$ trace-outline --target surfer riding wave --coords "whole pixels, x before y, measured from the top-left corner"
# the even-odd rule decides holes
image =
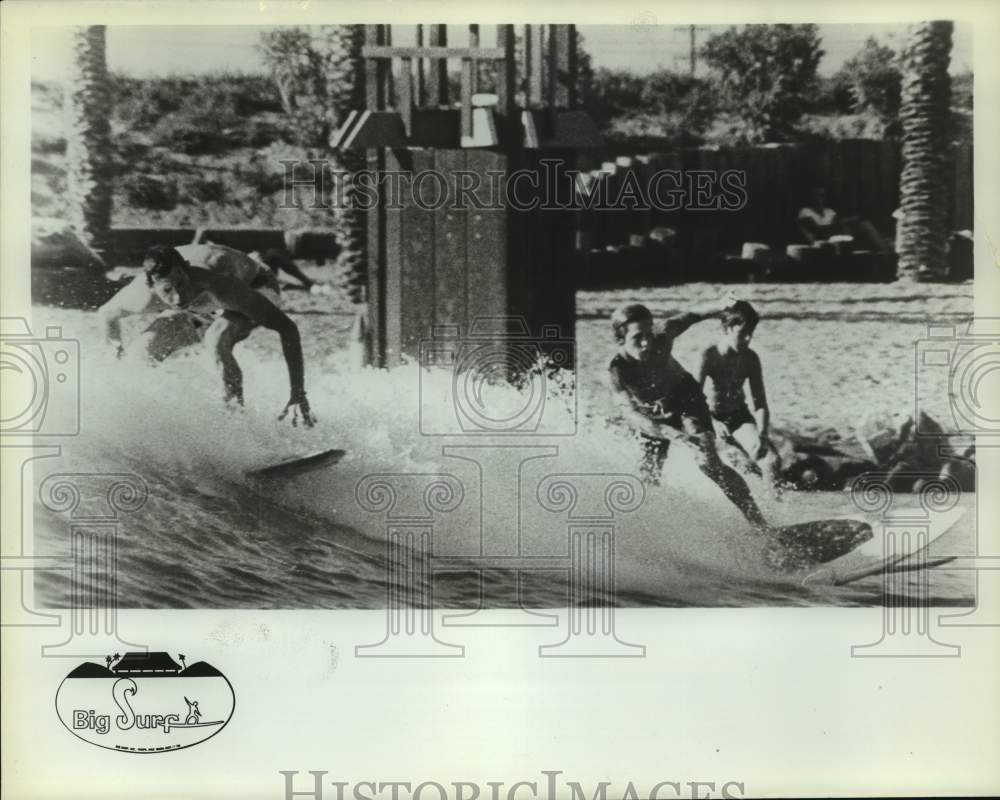
[[[212,244],[197,244],[173,248],[159,244],[149,250],[143,262],[143,273],[122,289],[99,309],[107,338],[120,358],[125,353],[121,338],[120,319],[131,314],[160,312],[141,336],[142,345],[149,359],[160,361],[186,347],[203,342],[209,347],[221,372],[225,402],[243,405],[243,374],[232,350],[257,327],[264,327],[279,333],[290,386],[290,397],[279,419],[291,416],[292,424],[312,427],[316,422],[305,393],[303,355],[298,327],[278,306],[280,291],[277,276],[263,262],[231,248]]]

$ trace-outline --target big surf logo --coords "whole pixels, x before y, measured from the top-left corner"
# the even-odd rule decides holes
[[[198,744],[217,734],[230,721],[235,705],[234,691],[227,678],[214,667],[201,660],[188,665],[185,655],[179,655],[180,664],[167,652],[135,653],[105,657],[105,664],[84,661],[61,682],[56,698],[56,708],[60,719],[70,732],[89,743],[112,750],[137,753],[154,753],[176,750]]]

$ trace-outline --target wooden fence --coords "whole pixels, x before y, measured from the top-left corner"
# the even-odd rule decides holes
[[[897,143],[868,140],[844,140],[833,142],[724,148],[695,148],[640,154],[612,148],[584,151],[579,161],[594,182],[605,182],[608,196],[615,198],[632,171],[641,186],[647,186],[651,177],[661,170],[708,171],[718,174],[730,169],[744,172],[746,205],[738,210],[666,210],[582,211],[578,219],[580,248],[599,249],[641,243],[655,227],[675,229],[680,252],[697,260],[739,251],[744,242],[763,242],[780,254],[787,244],[802,241],[795,221],[813,186],[826,186],[827,204],[844,216],[858,216],[868,220],[891,242],[894,228],[893,211],[898,207],[901,157]],[[955,145],[951,153],[952,175],[950,230],[973,229],[973,168],[971,144]]]

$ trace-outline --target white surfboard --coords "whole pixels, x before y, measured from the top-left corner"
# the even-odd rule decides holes
[[[291,457],[276,463],[247,471],[247,476],[251,478],[264,479],[278,479],[291,477],[328,466],[337,463],[346,455],[346,451],[338,449],[326,449],[312,452],[304,455]]]
[[[875,534],[872,539],[837,559],[810,573],[802,582],[817,582],[843,585],[886,572],[906,571],[931,568],[943,565],[953,560],[952,556],[934,556],[926,559],[920,558],[931,544],[956,526],[965,515],[966,509],[958,506],[948,511],[932,514],[927,524],[927,534],[918,536],[911,532],[907,537],[897,534],[887,543],[881,524],[872,525]],[[919,520],[925,515],[922,509],[914,509],[912,518]],[[906,518],[905,512],[900,512],[897,518]],[[913,529],[918,530],[921,526],[918,522]]]

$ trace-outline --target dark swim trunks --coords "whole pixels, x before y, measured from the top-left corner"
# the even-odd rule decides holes
[[[743,405],[732,411],[724,413],[713,412],[713,417],[724,425],[729,432],[733,433],[745,424],[756,424],[756,421],[746,405]]]
[[[714,429],[705,398],[696,382],[692,379],[687,391],[674,398],[664,410],[669,416],[661,420],[674,429],[702,438],[708,446],[714,437]],[[658,485],[664,463],[669,451],[670,441],[641,435],[642,457],[639,469],[642,480],[649,484]]]

